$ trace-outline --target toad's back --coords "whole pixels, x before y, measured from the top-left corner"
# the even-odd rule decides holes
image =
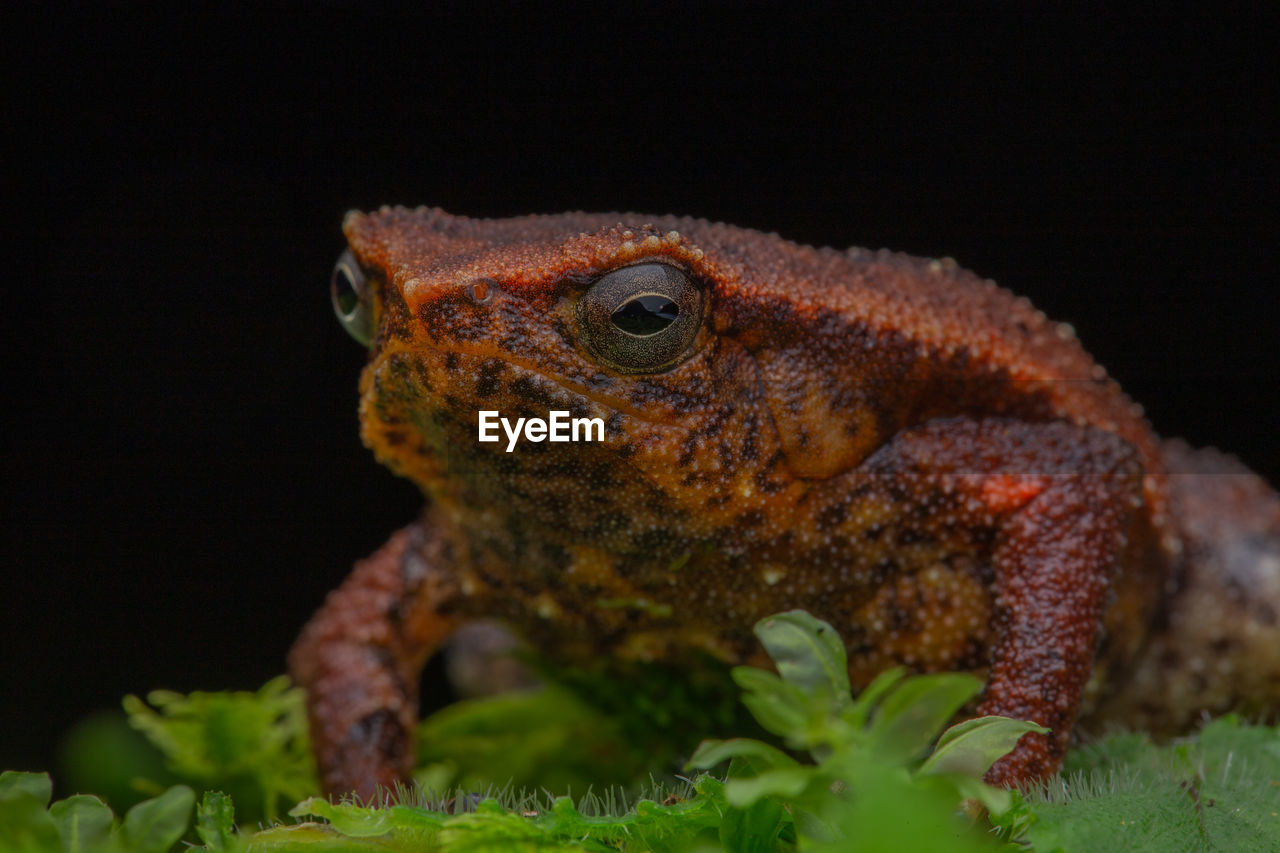
[[[760,361],[765,384],[804,381],[807,393],[825,392],[833,406],[821,416],[839,422],[852,408],[880,410],[888,423],[856,448],[865,454],[901,428],[930,417],[979,412],[1071,421],[1117,433],[1139,448],[1150,471],[1161,468],[1155,438],[1140,411],[1080,346],[1070,326],[1049,320],[1028,301],[970,273],[950,259],[928,260],[882,250],[851,249],[844,252],[795,244],[773,235],[692,218],[576,213],[485,221],[451,216],[436,209],[385,208],[373,215],[353,214],[346,226],[357,258],[387,271],[415,313],[462,283],[485,275],[530,295],[555,288],[566,278],[582,277],[652,255],[684,259],[706,277],[715,303],[715,332],[743,345]],[[829,444],[801,463],[828,475],[859,461]],[[536,315],[526,317],[525,335],[536,344],[545,333]]]

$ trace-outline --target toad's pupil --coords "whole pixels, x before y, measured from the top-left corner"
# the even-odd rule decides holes
[[[661,331],[675,321],[679,313],[679,306],[671,300],[656,293],[634,297],[611,314],[611,322],[622,331],[638,336],[647,336]]]

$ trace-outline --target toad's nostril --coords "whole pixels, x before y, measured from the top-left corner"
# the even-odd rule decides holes
[[[487,303],[491,299],[496,286],[496,282],[488,278],[479,278],[471,281],[466,288],[468,294],[473,301],[479,304]]]

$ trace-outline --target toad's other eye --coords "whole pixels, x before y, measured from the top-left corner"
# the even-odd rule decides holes
[[[626,373],[653,373],[672,366],[686,353],[696,336],[702,317],[703,293],[686,272],[668,263],[651,262],[624,267],[602,275],[582,296],[577,303],[577,316],[582,333],[592,353],[611,367]]]
[[[371,344],[376,330],[377,318],[376,294],[349,250],[343,252],[335,266],[331,278],[331,299],[336,316],[347,332],[356,340],[367,347]]]

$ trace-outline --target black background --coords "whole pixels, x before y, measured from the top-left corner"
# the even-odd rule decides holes
[[[615,4],[590,11],[497,4],[410,14],[368,5],[312,4],[274,14],[158,19],[119,12],[6,14],[4,137],[20,151],[5,156],[5,300],[4,566],[0,600],[0,767],[51,768],[56,737],[84,713],[145,689],[252,688],[279,671],[292,636],[351,564],[417,511],[416,490],[377,467],[357,439],[355,381],[365,353],[333,321],[326,288],[346,208],[427,203],[478,217],[579,209],[692,214],[747,225],[813,244],[885,246],[927,256],[950,255],[1074,324],[1087,347],[1146,407],[1158,430],[1233,450],[1274,481],[1280,478],[1273,291],[1280,282],[1277,142],[1266,122],[1276,109],[1277,82],[1266,67],[1274,21],[1111,15],[988,17],[919,9],[838,21],[836,7],[783,14],[753,3],[724,8]]]

